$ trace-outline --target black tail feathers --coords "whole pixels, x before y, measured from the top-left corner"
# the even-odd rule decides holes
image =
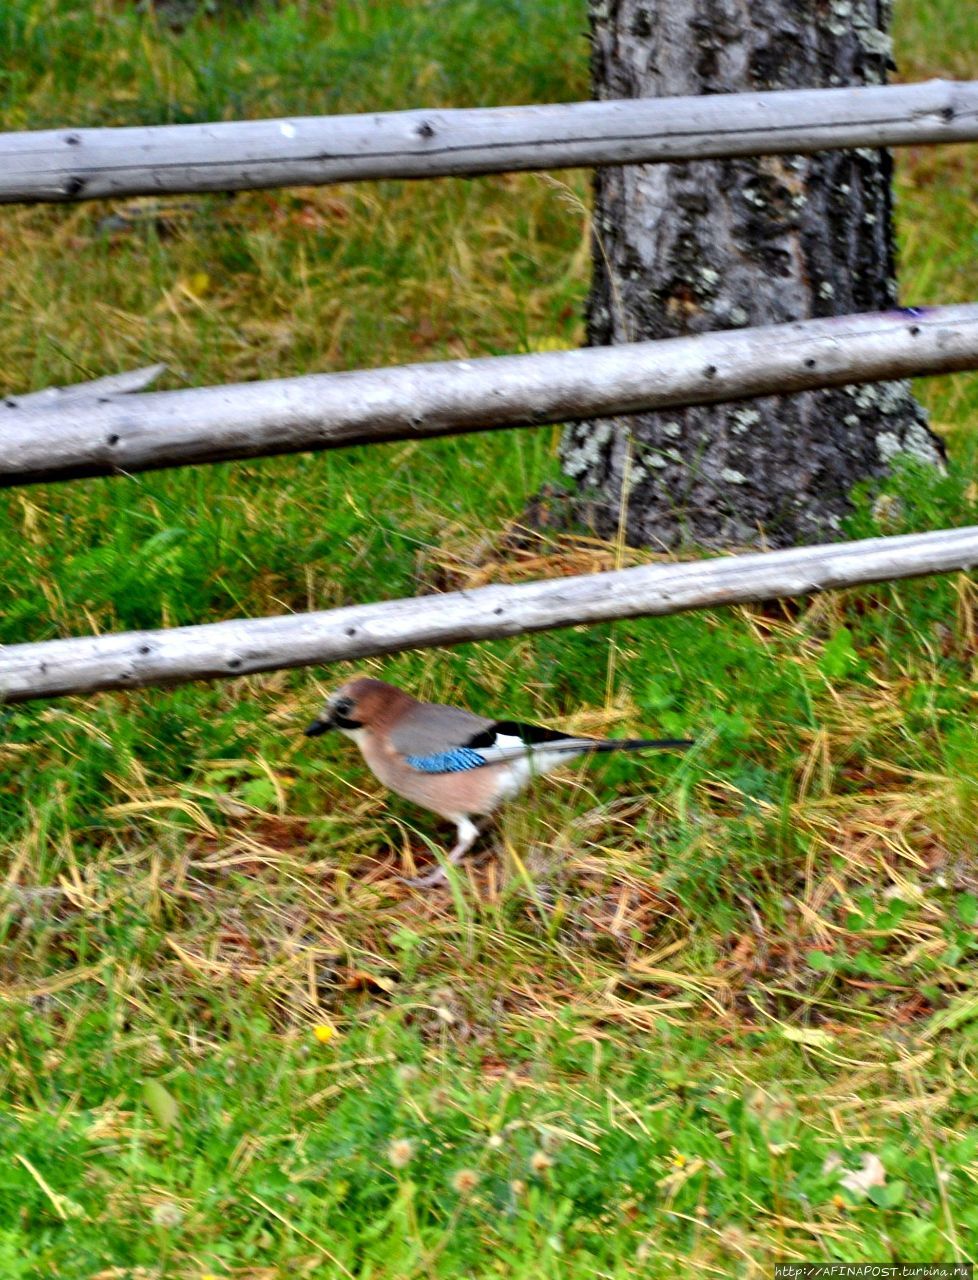
[[[614,739],[596,740],[587,750],[597,752],[626,751],[634,751],[658,749],[685,749],[693,746],[693,740],[687,739],[671,739]]]

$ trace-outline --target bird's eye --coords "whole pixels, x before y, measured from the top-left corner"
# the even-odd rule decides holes
[[[333,704],[333,713],[342,716],[347,716],[353,709],[353,700],[348,697],[342,697]]]

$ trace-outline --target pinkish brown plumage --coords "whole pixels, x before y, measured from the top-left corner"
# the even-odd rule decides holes
[[[583,738],[519,721],[489,719],[460,708],[422,702],[394,686],[372,678],[360,677],[348,681],[331,695],[319,716],[305,730],[310,737],[335,728],[355,740],[369,768],[391,791],[457,824],[458,840],[447,856],[449,863],[456,863],[471,847],[480,832],[471,819],[491,813],[499,804],[517,794],[536,776],[544,775],[582,753],[689,746],[688,740],[616,740]],[[441,866],[434,873],[409,883],[431,886],[446,877]]]

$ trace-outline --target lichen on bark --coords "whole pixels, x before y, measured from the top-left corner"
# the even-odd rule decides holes
[[[599,345],[881,309],[896,305],[891,160],[887,152],[862,149],[813,155],[613,167],[596,171],[592,282],[587,314],[588,344]],[[593,523],[606,534],[618,527],[627,475],[627,536],[633,544],[788,545],[825,540],[835,535],[856,482],[884,474],[893,456],[906,450],[938,464],[944,455],[907,383],[826,390],[724,405],[664,411],[573,425],[563,435],[562,460]],[[879,83],[885,80],[891,57],[888,0],[636,0],[591,0],[592,70],[596,97],[617,98]]]

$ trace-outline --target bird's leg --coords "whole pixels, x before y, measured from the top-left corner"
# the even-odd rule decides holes
[[[447,855],[448,862],[455,866],[459,861],[472,847],[480,833],[477,827],[466,816],[456,820],[458,837],[457,842]],[[411,878],[400,877],[404,883],[413,887],[426,888],[439,884],[447,880],[447,873],[440,864],[431,872],[423,876]]]

